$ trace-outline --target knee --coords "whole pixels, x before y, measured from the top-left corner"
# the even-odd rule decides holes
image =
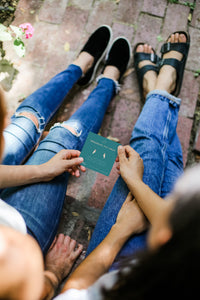
[[[19,116],[23,116],[31,120],[35,125],[38,130],[39,128],[39,122],[37,117],[33,114],[29,112],[27,112],[23,111],[25,112],[21,112],[17,115]]]
[[[66,122],[53,124],[55,125],[51,128],[53,129],[57,127],[65,128],[66,129],[70,132],[76,137],[80,137],[82,133],[82,130],[80,125],[79,122],[75,121],[68,121]]]

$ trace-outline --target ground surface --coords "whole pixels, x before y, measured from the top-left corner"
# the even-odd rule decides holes
[[[158,51],[170,33],[176,30],[188,30],[191,36],[191,46],[185,72],[182,91],[180,96],[183,100],[180,110],[177,130],[182,144],[184,164],[190,164],[199,159],[198,155],[193,149],[200,150],[200,137],[198,141],[199,107],[198,97],[200,84],[200,77],[194,78],[195,72],[200,69],[200,0],[181,1],[177,1],[155,0],[117,0],[42,0],[20,0],[15,15],[14,26],[28,21],[35,27],[35,33],[32,39],[26,41],[27,51],[25,58],[21,59],[17,58],[11,48],[7,45],[7,57],[13,61],[15,67],[19,72],[10,91],[6,93],[7,105],[11,113],[19,105],[20,101],[49,80],[52,76],[61,71],[74,59],[91,32],[102,24],[108,24],[113,28],[114,36],[125,35],[130,41],[132,46],[141,41],[149,43]],[[79,179],[71,179],[68,188],[61,222],[59,230],[82,242],[86,248],[98,216],[117,178],[117,174],[114,167],[109,177],[98,174],[90,170]],[[121,92],[111,103],[105,116],[101,130],[101,134],[106,137],[111,136],[116,138],[123,144],[128,144],[133,127],[142,108],[134,69],[131,65],[124,79]],[[61,121],[67,119],[80,105],[87,97],[96,84],[94,83],[84,90],[79,90],[75,87],[64,102],[54,121]]]

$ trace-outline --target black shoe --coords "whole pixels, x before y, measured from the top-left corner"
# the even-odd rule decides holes
[[[83,86],[90,84],[93,80],[95,76],[96,71],[100,63],[103,59],[107,51],[110,41],[112,37],[112,30],[109,26],[105,25],[103,25],[94,31],[90,37],[81,51],[82,52],[84,51],[88,53],[94,57],[94,61],[92,66],[86,73],[77,83],[78,85]]]
[[[120,81],[128,66],[131,58],[131,54],[132,52],[130,42],[124,37],[117,37],[113,42],[110,48],[106,57],[106,63],[104,68],[109,65],[111,66],[115,66],[120,72],[120,77],[118,81]]]

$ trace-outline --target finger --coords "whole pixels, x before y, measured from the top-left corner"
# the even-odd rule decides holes
[[[83,162],[83,158],[81,157],[77,157],[79,158],[74,158],[66,161],[66,166],[67,168],[71,167],[72,169],[77,166],[81,164]]]
[[[73,158],[78,157],[79,157],[81,153],[80,151],[76,150],[70,150],[71,154],[71,157],[75,157]]]
[[[80,165],[79,167],[82,172],[86,172],[86,168],[84,166]]]
[[[80,177],[80,173],[79,169],[76,169],[75,174],[74,173],[75,177]]]
[[[132,157],[136,155],[138,156],[138,154],[131,146],[127,145],[128,146],[124,146],[126,154],[129,156],[127,157]]]
[[[129,202],[133,200],[133,196],[131,192],[129,192],[126,198],[125,202]]]
[[[118,162],[116,165],[116,169],[120,170],[120,164]]]
[[[126,159],[125,148],[123,146],[119,146],[118,149],[118,155],[120,164],[126,161]]]
[[[62,150],[60,151],[62,155],[63,155],[65,159],[69,159],[77,157],[79,157],[81,152],[77,150]]]

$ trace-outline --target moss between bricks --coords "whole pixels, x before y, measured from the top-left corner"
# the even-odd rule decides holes
[[[0,5],[0,23],[2,23],[6,26],[9,26],[13,20],[14,19],[14,15],[17,5],[19,1],[20,0],[1,0]]]

